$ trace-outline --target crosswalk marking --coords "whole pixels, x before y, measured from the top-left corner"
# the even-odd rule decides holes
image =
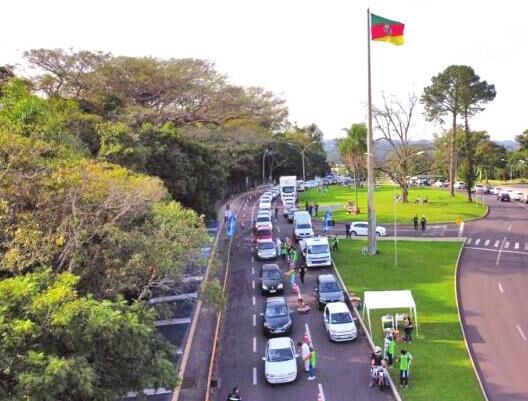
[[[479,245],[480,241],[480,239],[478,239],[475,241],[475,245]]]
[[[500,240],[496,240],[494,244],[494,247],[497,248],[499,246]]]
[[[470,245],[472,241],[472,238],[468,238],[466,242],[468,246],[469,245]]]
[[[527,250],[528,250],[528,243],[525,243],[524,249]]]
[[[504,248],[507,249],[509,248],[510,244],[510,242],[506,241],[504,244]]]
[[[488,240],[485,241],[484,246],[488,246],[490,242],[489,238]]]
[[[519,244],[520,243],[516,242],[514,248],[514,249],[518,250],[516,249],[519,249]]]

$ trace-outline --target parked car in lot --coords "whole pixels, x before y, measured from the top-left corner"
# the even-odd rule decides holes
[[[357,338],[357,329],[351,313],[345,302],[334,302],[326,305],[324,311],[323,316],[325,328],[330,340],[335,341],[350,341]]]
[[[315,291],[319,309],[323,310],[326,305],[331,302],[344,302],[344,294],[337,281],[336,277],[332,274],[320,274],[317,278]]]
[[[368,234],[368,222],[352,222],[350,228],[350,235],[355,236],[367,236]],[[386,236],[386,228],[382,226],[376,226],[376,235],[379,236]]]
[[[264,264],[261,268],[259,277],[261,290],[262,295],[275,295],[284,291],[284,285],[281,270],[277,264]]]
[[[297,377],[297,359],[299,355],[296,352],[293,340],[288,337],[279,337],[268,340],[266,347],[265,354],[263,358],[265,364],[264,369],[266,381],[271,384],[294,382]]]
[[[502,188],[498,187],[493,187],[491,188],[490,189],[490,194],[495,195],[499,196],[498,195],[504,190]]]
[[[433,187],[440,188],[446,187],[447,182],[439,180],[438,180],[433,183]]]
[[[510,202],[511,200],[510,194],[507,192],[503,192],[499,195],[498,199],[502,202]]]
[[[264,310],[261,315],[263,320],[263,332],[266,337],[289,335],[292,331],[293,324],[289,307],[286,298],[281,296],[280,297],[274,296],[275,297],[266,298],[264,304]]]
[[[461,190],[466,188],[466,184],[465,183],[460,181],[456,181],[454,184],[454,189],[456,189]]]
[[[258,260],[267,260],[276,259],[278,255],[277,256],[277,251],[275,242],[271,239],[260,239],[262,240],[257,240],[255,248],[255,252]]]

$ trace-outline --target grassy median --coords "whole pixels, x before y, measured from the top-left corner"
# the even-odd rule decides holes
[[[409,188],[409,202],[405,204],[396,203],[396,213],[399,224],[412,224],[412,220],[416,213],[420,217],[425,214],[428,223],[454,223],[459,216],[463,221],[483,216],[486,212],[487,208],[480,203],[469,203],[465,194],[456,192],[455,197],[451,197],[446,189],[430,188]],[[352,215],[347,213],[346,206],[350,200],[355,203],[355,187],[348,188],[335,185],[330,187],[326,193],[315,188],[301,193],[300,206],[303,207],[306,201],[311,202],[317,201],[320,206],[320,211],[324,211],[326,206],[333,206],[333,218],[337,221],[362,221],[367,220],[367,188],[359,189],[358,201],[360,214]],[[375,192],[374,196],[377,219],[378,223],[394,223],[394,186],[379,186]],[[428,197],[428,203],[415,204],[418,197],[422,199]],[[401,193],[397,188],[396,193]]]
[[[374,257],[363,257],[360,249],[367,245],[365,240],[341,240],[339,251],[333,254],[334,260],[349,291],[354,292],[362,298],[364,290],[395,290],[410,289],[416,302],[419,324],[419,338],[415,334],[412,344],[397,344],[396,355],[403,347],[412,353],[414,359],[410,370],[409,387],[399,391],[405,401],[483,401],[483,397],[465,347],[460,327],[456,305],[454,275],[457,257],[461,246],[461,242],[427,241],[398,241],[398,267],[394,267],[394,245],[392,241],[378,241],[378,247],[380,254]],[[374,340],[377,345],[383,346],[383,335],[381,327],[381,318],[382,314],[409,313],[405,310],[381,310],[371,312],[371,317]],[[397,363],[391,372],[395,384],[399,384],[399,371]]]

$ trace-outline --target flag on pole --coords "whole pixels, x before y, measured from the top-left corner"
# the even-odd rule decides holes
[[[371,39],[377,41],[383,41],[391,43],[395,45],[402,45],[404,42],[404,29],[405,25],[397,21],[390,20],[376,15],[371,13]]]

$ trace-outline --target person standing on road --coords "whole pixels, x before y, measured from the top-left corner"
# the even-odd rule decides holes
[[[309,372],[310,351],[310,347],[308,343],[306,341],[302,342],[298,342],[298,346],[302,347],[301,348],[301,355],[303,362],[305,372]]]
[[[238,386],[235,386],[232,391],[228,396],[227,401],[241,401],[240,391],[239,390]]]
[[[319,206],[317,202],[315,202],[314,207],[315,211],[315,215],[316,217],[318,216],[318,212]]]
[[[422,231],[425,231],[426,227],[426,220],[425,215],[422,215],[421,221],[421,225]]]
[[[306,271],[306,265],[304,261],[300,263],[299,270],[299,274],[300,280],[302,285],[304,285],[304,279]]]
[[[419,220],[417,215],[415,215],[413,219],[414,227],[415,230],[418,230],[418,222]]]
[[[276,203],[274,211],[275,217],[275,221],[278,221],[278,216],[279,208],[277,204]]]
[[[404,387],[402,386],[408,387],[408,379],[410,366],[412,359],[412,355],[407,351],[403,349],[401,351],[401,355],[399,360],[400,362],[400,387]]]
[[[310,374],[308,378],[308,380],[313,380],[316,378],[315,371],[317,360],[317,355],[315,350],[311,345],[310,347],[310,351],[309,368]]]
[[[276,241],[276,251],[278,257],[282,252],[283,243],[279,236],[278,238],[277,236]]]
[[[309,211],[309,204],[307,200],[305,203],[305,207],[306,211]]]
[[[295,273],[296,275],[295,269],[294,269],[290,267],[288,271],[284,274],[287,276],[288,276],[290,287],[290,288],[294,289],[296,287],[295,282]]]
[[[408,316],[406,316],[404,320],[404,324],[405,340],[406,343],[411,343],[412,341],[412,332],[413,328],[414,328],[410,317]]]
[[[346,223],[345,226],[345,235],[346,239],[348,239],[353,238],[350,235],[350,223]]]
[[[280,252],[283,261],[286,260],[287,252],[287,246],[285,242],[282,242]]]

